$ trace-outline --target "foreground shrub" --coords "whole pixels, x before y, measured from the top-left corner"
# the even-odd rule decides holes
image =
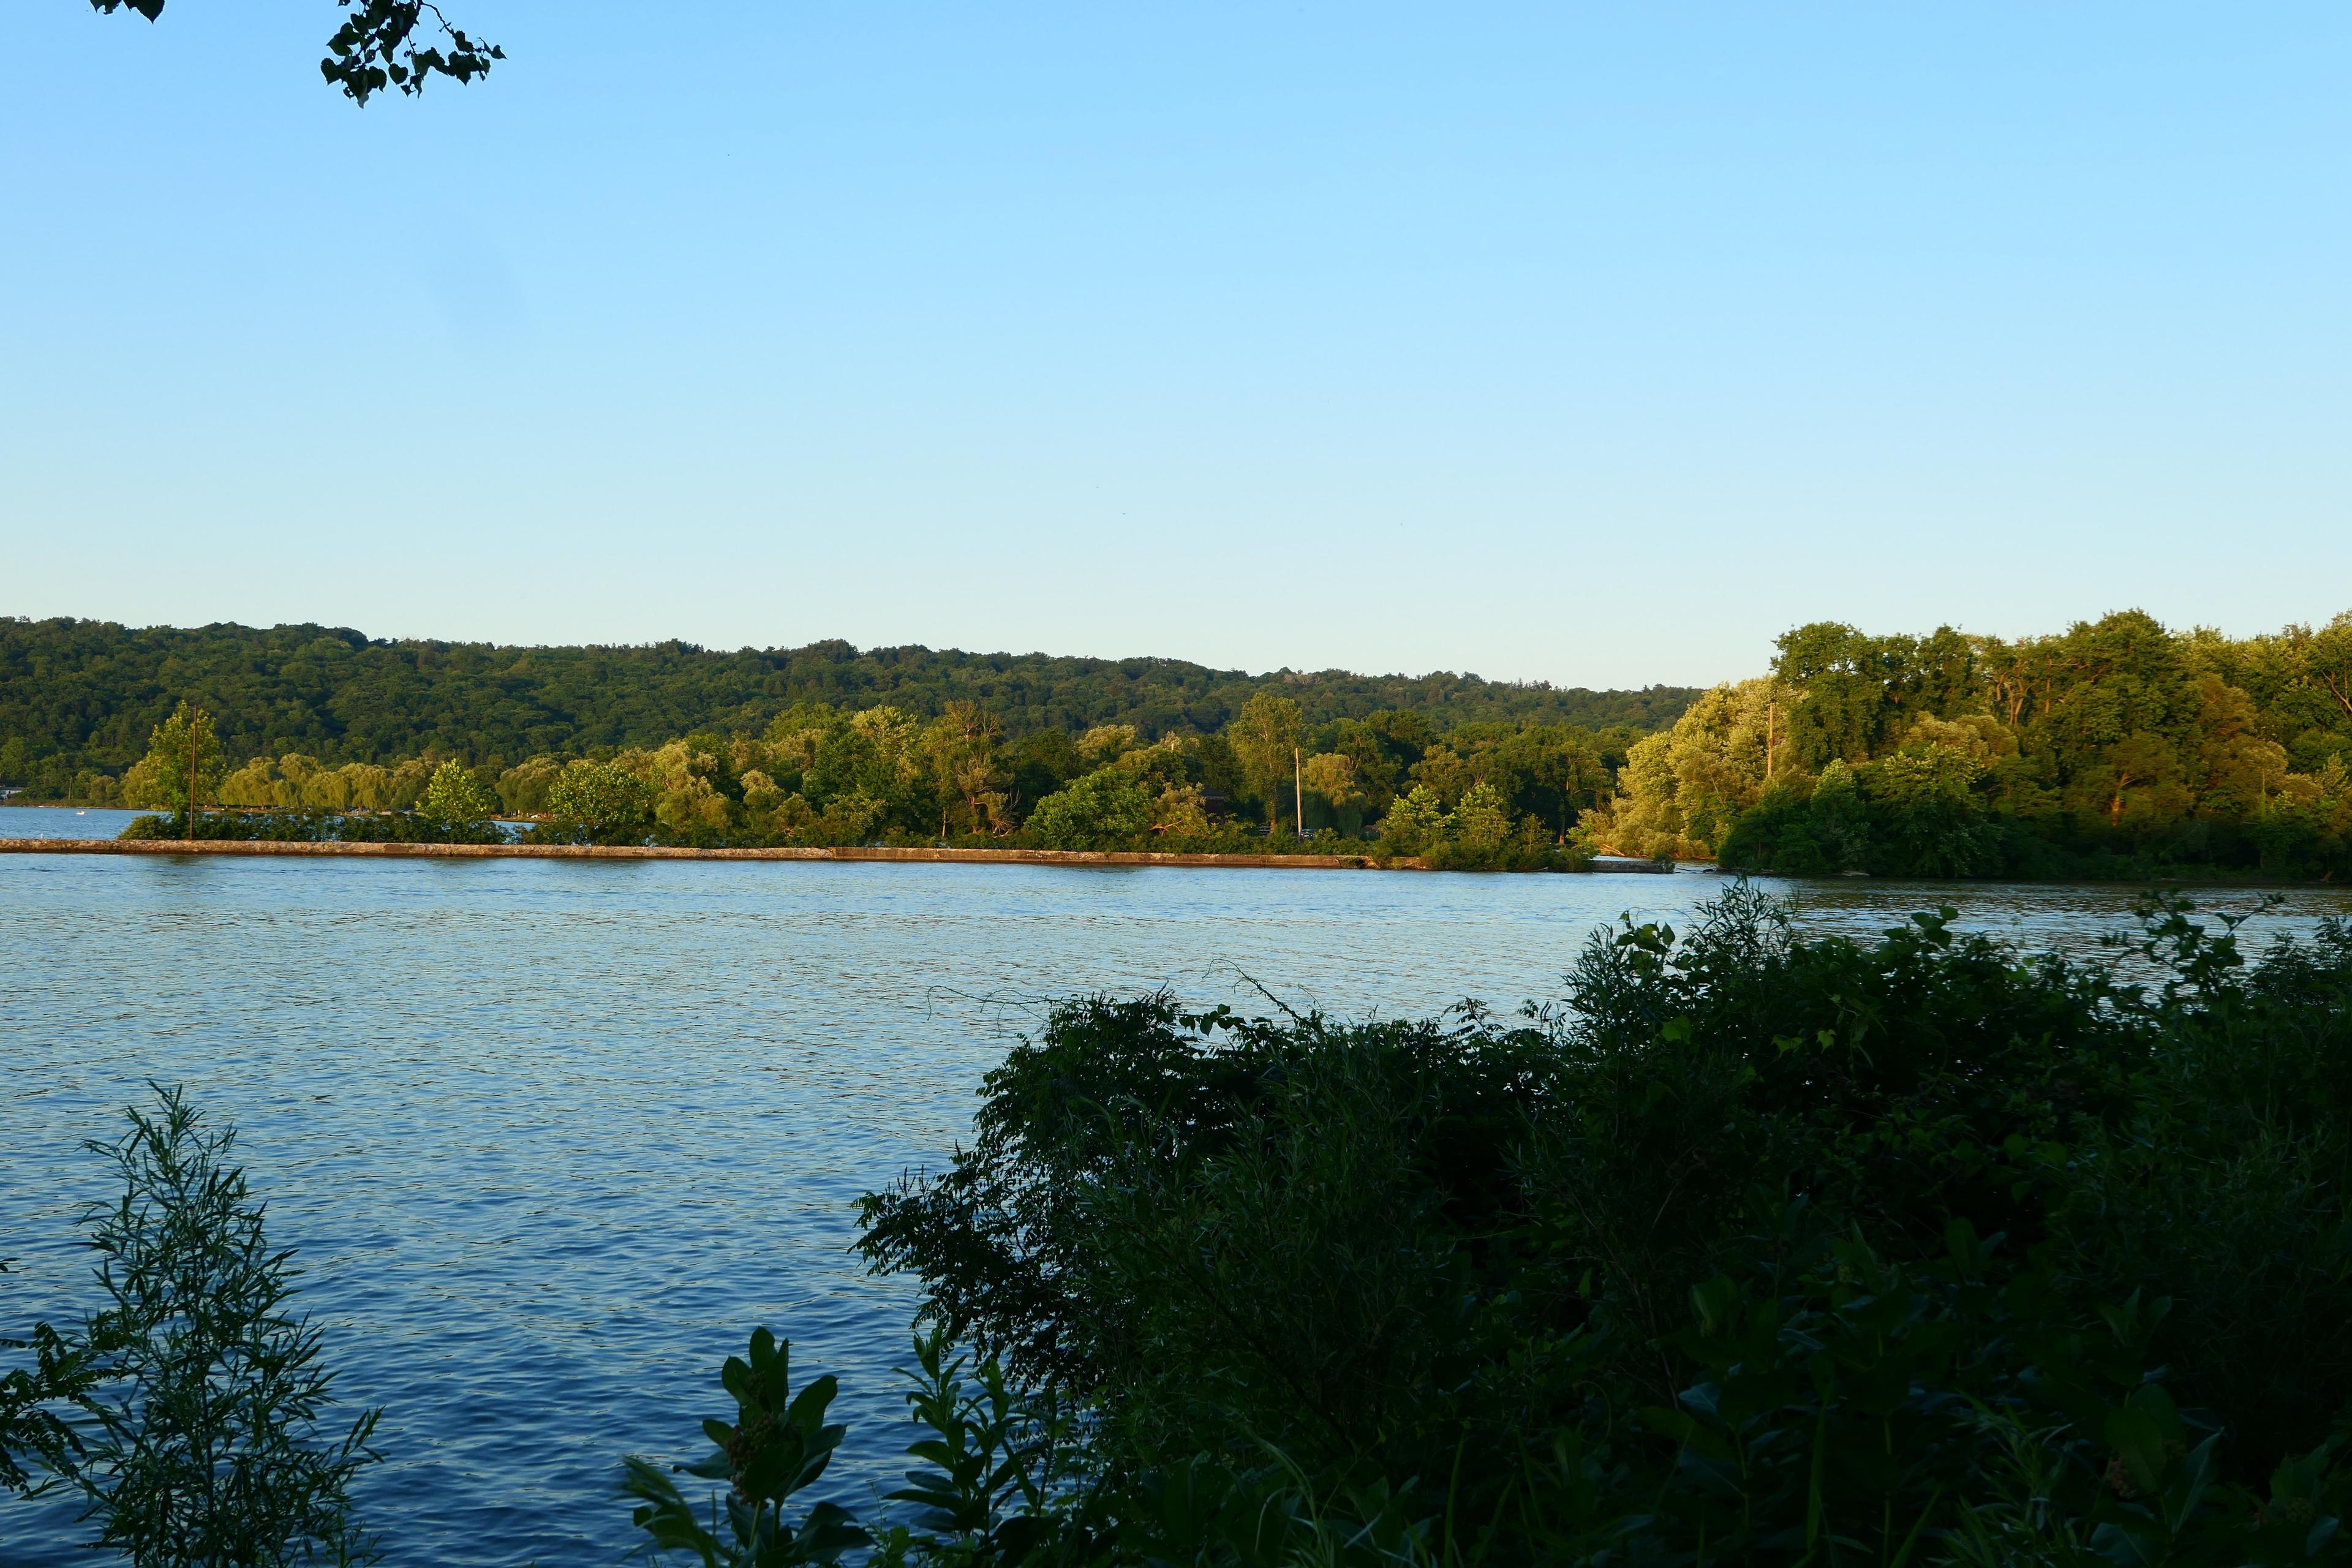
[[[88,1450],[71,1415],[93,1416],[97,1373],[88,1350],[46,1323],[36,1324],[28,1339],[0,1337],[0,1351],[17,1356],[32,1352],[31,1364],[13,1366],[0,1375],[0,1495],[37,1496],[64,1484]],[[0,1258],[0,1275],[6,1273],[7,1261]]]
[[[1183,1012],[1166,997],[1070,1004],[988,1079],[975,1142],[949,1169],[867,1199],[864,1248],[875,1266],[919,1275],[931,1321],[994,1361],[1024,1396],[1084,1402],[1087,1483],[1054,1510],[1055,1550],[1163,1562],[2270,1562],[2346,1555],[2335,1430],[2352,1390],[2352,1283],[2343,1178],[2352,1149],[2352,931],[2339,924],[2249,965],[2234,931],[2153,907],[2137,955],[2165,976],[2146,988],[2054,957],[2029,962],[1927,913],[1871,942],[1796,939],[1779,910],[1744,889],[1722,900],[1688,935],[1631,923],[1582,952],[1562,1004],[1505,1024],[1472,1009],[1436,1023],[1360,1025]]]
[[[1056,1402],[1021,1400],[993,1359],[975,1366],[937,1332],[916,1336],[906,1401],[921,1435],[906,1451],[920,1463],[885,1500],[913,1505],[909,1516],[873,1534],[835,1500],[796,1506],[793,1500],[822,1478],[846,1429],[823,1421],[838,1384],[824,1375],[791,1393],[790,1346],[762,1327],[752,1334],[747,1358],[730,1357],[719,1380],[737,1404],[737,1420],[703,1423],[715,1452],[674,1472],[727,1484],[700,1514],[663,1468],[635,1456],[625,1460],[624,1493],[641,1501],[632,1514],[652,1556],[678,1552],[711,1568],[833,1563],[863,1548],[878,1563],[1013,1563],[1050,1554],[1072,1558],[1085,1541],[1072,1516],[1083,1459],[1068,1413]]]
[[[82,1492],[97,1532],[89,1546],[113,1550],[140,1568],[257,1568],[373,1561],[374,1545],[355,1522],[348,1494],[352,1479],[377,1458],[369,1443],[380,1413],[363,1411],[339,1437],[321,1429],[332,1395],[319,1331],[289,1310],[295,1278],[289,1251],[270,1247],[242,1170],[230,1163],[235,1131],[212,1132],[177,1089],[160,1089],[155,1113],[129,1110],[129,1128],[118,1143],[89,1145],[111,1162],[124,1184],[120,1202],[88,1216],[104,1306],[76,1330],[35,1329],[36,1365],[9,1372],[0,1404],[0,1482],[23,1492],[68,1484]]]

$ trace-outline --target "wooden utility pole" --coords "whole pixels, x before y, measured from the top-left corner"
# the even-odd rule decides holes
[[[1295,795],[1295,837],[1301,838],[1305,837],[1303,820],[1303,764],[1299,749],[1294,745]]]
[[[197,787],[198,742],[198,722],[201,713],[200,706],[191,704],[188,726],[189,761],[187,778],[188,803],[184,828],[185,840],[192,843],[195,840],[194,825]]]

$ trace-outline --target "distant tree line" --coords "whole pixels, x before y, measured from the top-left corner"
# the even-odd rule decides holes
[[[2146,614],[2127,611],[2052,636],[2009,641],[1941,629],[1925,637],[1866,635],[1848,626],[1816,623],[1783,636],[1771,675],[1707,691],[1670,729],[1633,745],[1612,800],[1587,815],[1582,831],[1595,847],[1637,855],[1719,858],[1727,866],[1813,875],[1844,872],[1950,877],[2151,874],[2205,868],[2334,878],[2352,872],[2352,616],[2239,640],[2205,629],[2171,633]]]
[[[504,768],[434,756],[332,765],[296,752],[227,767],[202,710],[184,704],[152,733],[149,753],[121,777],[121,803],[171,812],[133,825],[134,837],[488,839],[492,815],[530,819],[538,841],[720,847],[1007,843],[1058,849],[1263,850],[1269,838],[1475,868],[1544,868],[1573,860],[1572,828],[1600,801],[1641,731],[1524,721],[1471,721],[1440,732],[1420,713],[1391,709],[1312,723],[1298,700],[1261,690],[1220,731],[1145,738],[1132,723],[1097,725],[1077,735],[1045,728],[1009,740],[993,712],[963,700],[928,721],[890,704],[851,710],[820,702],[794,704],[761,731],[711,731],[585,755],[541,754]]]
[[[2329,878],[2352,872],[2352,616],[2243,639],[2168,628],[2127,611],[2041,638],[1875,635],[1825,622],[1787,633],[1769,675],[1702,692],[1662,730],[1670,692],[1595,693],[1484,682],[1470,677],[1244,676],[1173,661],[1059,659],[821,646],[774,653],[380,644],[300,630],[135,633],[72,622],[0,622],[7,677],[0,731],[0,777],[29,775],[36,794],[132,805],[184,806],[187,729],[151,726],[149,758],[119,773],[73,772],[62,748],[26,767],[33,747],[67,732],[85,755],[118,756],[123,715],[180,681],[227,758],[200,791],[204,803],[283,814],[426,814],[397,831],[451,832],[489,812],[543,819],[534,832],[579,841],[724,844],[1010,841],[1050,847],[1234,849],[1260,832],[1468,866],[1547,865],[1592,853],[1721,859],[1727,867],[1788,873],[2032,878],[2224,872]],[[395,830],[281,820],[206,831],[349,835]],[[114,647],[118,658],[31,657],[45,638],[61,647]],[[320,740],[261,747],[251,735],[307,730]],[[697,703],[720,719],[656,729]],[[225,650],[257,644],[279,651],[231,661]],[[415,751],[386,751],[387,737],[425,737]]]
[[[0,618],[0,785],[22,786],[29,798],[105,805],[179,701],[192,700],[211,716],[231,758],[299,756],[316,769],[451,758],[497,773],[535,758],[604,755],[696,734],[761,733],[794,706],[820,702],[848,712],[885,706],[926,723],[961,701],[982,709],[1009,742],[1049,731],[1073,740],[1100,726],[1131,725],[1142,742],[1217,733],[1260,691],[1291,698],[1310,727],[1391,710],[1419,714],[1438,732],[1472,723],[1539,723],[1649,731],[1672,722],[1696,692],[1681,687],[1612,693],[1502,682],[1444,672],[1418,678],[1284,671],[1256,676],[1171,659],[1098,659],[908,648],[858,649],[835,640],[793,649],[712,651],[677,642],[629,647],[513,647],[479,644],[379,640],[320,626],[137,628],[89,620]]]

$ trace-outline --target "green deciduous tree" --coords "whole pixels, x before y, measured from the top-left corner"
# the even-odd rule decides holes
[[[2352,723],[2352,611],[2336,616],[2326,626],[2315,632],[2305,626],[2291,627],[2286,637],[2293,652],[2292,667],[2296,679],[2310,689],[2324,696],[2347,723]]]
[[[1305,787],[1322,800],[1330,810],[1340,830],[1351,834],[1360,827],[1366,795],[1360,784],[1357,758],[1345,752],[1328,752],[1306,758],[1302,773]]]
[[[415,806],[418,815],[431,821],[447,826],[478,821],[492,815],[495,808],[490,797],[472,772],[452,759],[442,763],[432,775]]]
[[[1065,850],[1111,850],[1133,848],[1150,830],[1154,820],[1153,799],[1131,775],[1116,769],[1104,769],[1082,777],[1041,802],[1028,823],[1029,833],[1042,847]]]
[[[640,836],[653,824],[654,798],[652,788],[641,776],[616,763],[579,760],[569,764],[549,790],[547,812],[562,826],[574,829],[594,841],[632,835]]]
[[[1472,786],[1465,794],[1453,814],[1454,835],[1458,845],[1472,856],[1486,857],[1499,851],[1509,840],[1514,824],[1502,795],[1493,786],[1482,783]]]
[[[537,816],[548,812],[550,794],[562,774],[562,764],[549,756],[537,756],[502,772],[496,784],[500,804],[507,813],[518,816]]]
[[[1381,842],[1391,853],[1402,856],[1421,856],[1443,845],[1452,830],[1452,819],[1434,790],[1425,784],[1418,784],[1393,803],[1381,824]]]
[[[1286,788],[1291,784],[1303,731],[1303,714],[1298,703],[1288,698],[1262,692],[1248,700],[1225,732],[1252,791],[1265,804],[1269,834],[1278,831]]]
[[[961,813],[966,832],[989,832],[1006,817],[1002,770],[996,755],[1002,722],[974,701],[960,700],[949,703],[940,717],[923,730],[919,742],[939,806],[941,837],[947,834],[950,816]]]
[[[2352,871],[2352,826],[2338,828],[2321,774],[2352,754],[2352,620],[2237,641],[2206,630],[2174,635],[2143,612],[2124,611],[2032,639],[1874,637],[1831,624],[1801,627],[1783,637],[1774,679],[1723,687],[1694,702],[1669,732],[1633,744],[1609,807],[1587,814],[1583,831],[1595,842],[1633,853],[1715,854],[1744,868],[1811,874],[1831,868],[1907,876],[2156,876],[2226,866],[2305,875]],[[1846,767],[1853,789],[1820,794],[1835,766]]]
[[[1837,757],[1860,763],[1885,747],[1921,711],[1945,711],[1972,697],[1979,687],[1977,644],[1947,626],[1926,637],[1868,636],[1843,624],[1817,623],[1794,629],[1779,639],[1773,673],[1801,695],[1785,716],[1795,764],[1811,771]]]
[[[134,771],[135,778],[126,798],[135,790],[138,797],[131,805],[174,807],[184,813],[184,823],[193,824],[194,813],[215,795],[222,779],[222,751],[210,713],[184,700],[170,717],[152,731],[147,755]]]

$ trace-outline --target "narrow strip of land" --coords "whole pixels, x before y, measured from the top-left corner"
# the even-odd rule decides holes
[[[708,848],[653,846],[590,846],[551,844],[468,845],[465,844],[334,841],[0,838],[0,854],[198,855],[296,857],[464,858],[666,859],[906,862],[1089,866],[1206,866],[1247,868],[1338,869],[1422,869],[1419,860],[1404,858],[1382,861],[1361,856],[1296,854],[1199,854],[924,847],[794,847]]]
[[[1272,854],[1192,854],[1145,851],[1081,851],[1006,847],[877,847],[704,848],[650,846],[588,846],[549,844],[473,845],[396,842],[31,838],[0,838],[0,854],[191,855],[452,858],[687,859],[1004,864],[1113,867],[1179,867],[1311,869],[1423,870],[1428,867],[1418,858],[1377,858],[1360,855]],[[1646,871],[1665,868],[1644,862],[1597,863],[1588,868],[1598,871]]]

